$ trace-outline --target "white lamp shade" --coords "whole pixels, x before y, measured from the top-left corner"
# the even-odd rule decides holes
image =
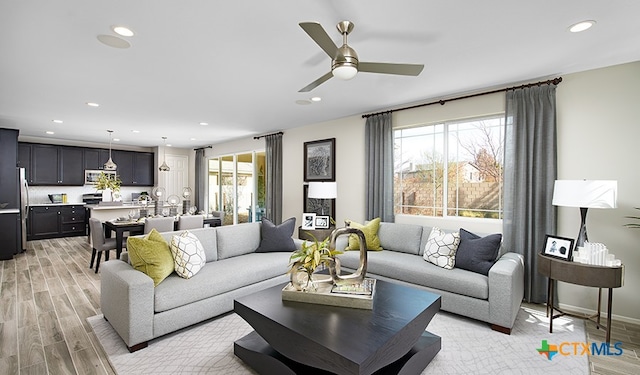
[[[337,182],[309,182],[308,198],[323,199],[333,199],[337,198]]]
[[[585,208],[617,208],[617,181],[613,180],[555,180],[552,204],[556,206],[576,207]]]

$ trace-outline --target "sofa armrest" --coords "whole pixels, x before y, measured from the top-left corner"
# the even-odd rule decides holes
[[[138,344],[147,342],[153,338],[154,304],[154,284],[152,279],[142,272],[136,270],[129,264],[120,260],[111,260],[101,264],[101,308],[104,318],[109,321],[112,326],[130,348]]]
[[[489,309],[490,323],[503,327],[509,330],[512,328],[524,296],[524,259],[522,255],[511,252],[507,252],[490,268],[488,276],[489,280]]]

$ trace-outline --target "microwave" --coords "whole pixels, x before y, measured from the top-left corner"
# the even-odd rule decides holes
[[[115,179],[116,175],[116,171],[96,170],[85,170],[85,179],[84,184],[87,185],[92,185],[96,183],[100,174],[103,173],[107,175],[111,178]]]

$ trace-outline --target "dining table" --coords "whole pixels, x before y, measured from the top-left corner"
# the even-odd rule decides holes
[[[116,256],[119,260],[122,252],[123,246],[122,247],[125,232],[129,232],[130,235],[140,235],[144,233],[144,228],[145,226],[144,221],[132,220],[109,220],[103,222],[104,233],[106,238],[111,238],[112,234],[115,233],[116,243]],[[205,217],[203,221],[203,226],[209,226],[213,227],[221,225],[221,218],[211,217],[207,218]],[[174,225],[174,230],[177,230],[178,221],[177,216]]]

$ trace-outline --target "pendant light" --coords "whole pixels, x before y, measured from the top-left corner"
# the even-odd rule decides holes
[[[117,169],[117,165],[112,161],[111,151],[112,138],[112,134],[113,130],[106,130],[109,134],[110,139],[109,140],[109,157],[108,161],[104,164],[104,169],[110,171],[114,171]]]
[[[170,171],[170,167],[166,164],[166,160],[165,156],[166,152],[165,153],[166,143],[166,138],[168,137],[162,137],[164,145],[163,148],[163,162],[161,166],[159,168],[160,171],[166,172]]]

